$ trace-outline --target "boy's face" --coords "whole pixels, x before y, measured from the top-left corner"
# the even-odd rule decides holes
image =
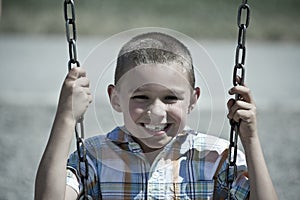
[[[188,80],[188,72],[183,70],[183,67],[176,66],[176,64],[169,65],[165,64],[144,64],[134,68],[125,74],[120,81],[118,88],[113,88],[113,92],[110,92],[110,97],[113,107],[118,111],[123,113],[125,126],[132,135],[137,139],[144,149],[155,149],[163,147],[185,127],[188,113],[194,106],[200,94],[200,88],[192,89]]]

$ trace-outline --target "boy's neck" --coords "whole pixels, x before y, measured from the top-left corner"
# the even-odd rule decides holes
[[[134,137],[133,136],[134,141],[140,145],[146,158],[150,164],[151,166],[153,162],[158,155],[163,149],[164,148],[152,148],[148,146],[141,142],[138,138]]]

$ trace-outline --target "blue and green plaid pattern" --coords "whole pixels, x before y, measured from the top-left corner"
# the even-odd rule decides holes
[[[151,166],[147,160],[145,155],[139,145],[135,143],[130,134],[122,127],[117,127],[105,136],[101,135],[90,138],[86,140],[87,155],[89,163],[89,194],[95,199],[198,199],[213,199],[214,189],[215,191],[215,196],[226,198],[226,187],[225,178],[226,162],[223,163],[218,173],[217,184],[214,183],[213,177],[220,161],[222,152],[228,147],[227,141],[211,136],[199,133],[192,130],[187,130],[180,134],[169,143],[160,153]],[[246,167],[245,157],[239,150],[237,163],[239,175],[233,185],[231,192],[236,199],[246,199],[249,192],[249,181],[245,175]],[[83,166],[78,166],[78,157],[76,151],[70,157],[67,164],[69,171],[71,171],[77,176],[67,176],[67,182],[79,181],[77,174],[79,167],[85,170]],[[69,185],[79,192],[83,186],[78,182],[79,188],[75,188],[74,184]]]

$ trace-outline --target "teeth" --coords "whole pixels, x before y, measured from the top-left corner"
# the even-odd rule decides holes
[[[161,131],[165,129],[167,126],[167,124],[157,125],[149,125],[145,124],[145,128],[150,130],[151,131],[157,131],[155,132],[160,131]]]

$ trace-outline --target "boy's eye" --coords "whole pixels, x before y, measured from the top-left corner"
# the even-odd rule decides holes
[[[179,99],[175,96],[167,96],[166,95],[165,100],[176,100]]]
[[[176,101],[180,99],[176,96],[166,96],[165,99],[167,101]]]
[[[131,99],[144,100],[150,99],[145,95],[137,95],[132,97],[131,98]]]

